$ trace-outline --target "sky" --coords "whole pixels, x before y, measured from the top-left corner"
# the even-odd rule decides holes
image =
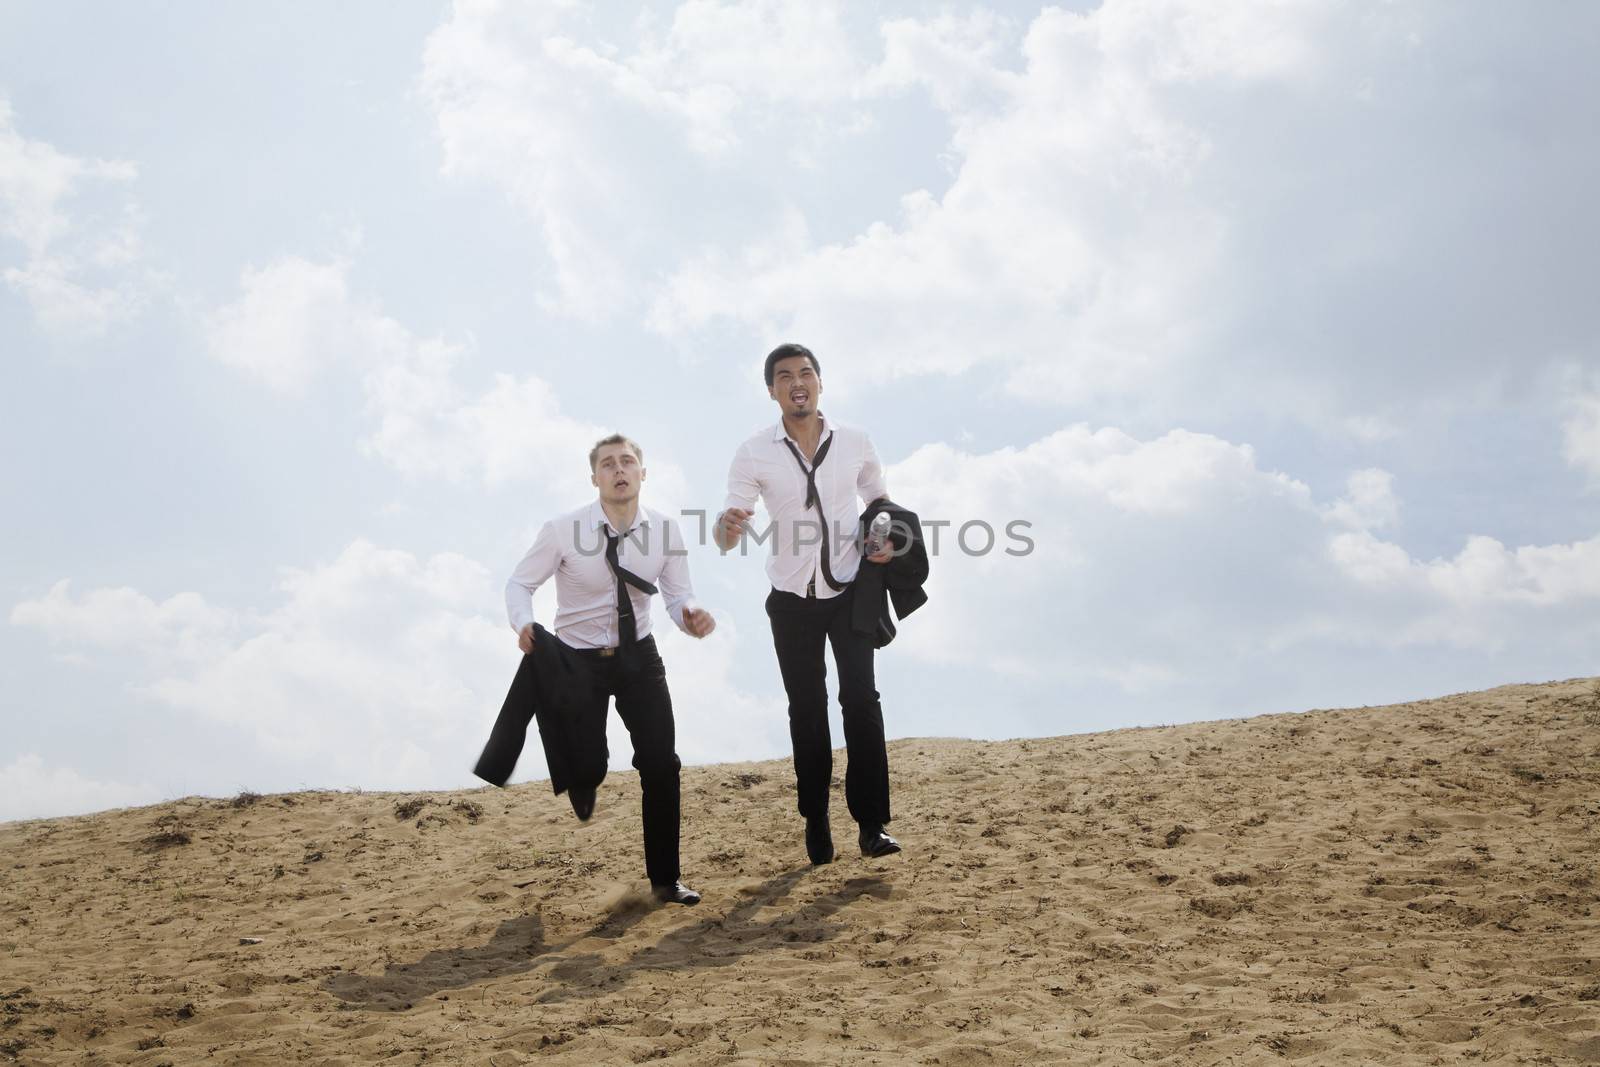
[[[1600,674],[1600,209],[1600,5],[1556,3],[1120,0],[1065,5],[889,2],[436,3],[126,4],[0,3],[0,482],[7,515],[0,565],[0,820],[45,817],[239,791],[463,789],[518,661],[502,585],[543,521],[593,498],[585,456],[594,439],[621,430],[645,448],[645,504],[676,515],[720,508],[734,448],[777,415],[760,379],[763,354],[782,341],[807,343],[822,363],[825,415],[871,434],[896,501],[949,524],[932,564],[928,601],[876,661],[888,735],[1011,738],[1401,701],[1504,684]],[[787,756],[785,704],[765,618],[762,561],[692,545],[690,571],[719,629],[698,643],[656,617],[686,762],[707,763]],[[1032,551],[1007,553],[1006,524],[1021,521]],[[546,776],[535,743],[514,780]],[[626,735],[613,729],[613,765],[627,765]]]

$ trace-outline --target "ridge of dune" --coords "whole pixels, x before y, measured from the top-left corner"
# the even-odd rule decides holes
[[[684,879],[706,894],[699,908],[656,907],[643,896],[636,775],[612,773],[592,822],[580,825],[544,782],[446,793],[312,793],[181,800],[145,808],[0,825],[0,1058],[30,1064],[339,1063],[921,1063],[1600,1063],[1600,679],[1571,679],[1401,704],[1004,742],[903,738],[889,746],[900,857],[859,859],[838,789],[833,819],[841,860],[822,869],[806,866],[787,760],[684,768]]]

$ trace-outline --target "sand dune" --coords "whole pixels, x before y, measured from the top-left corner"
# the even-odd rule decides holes
[[[419,795],[319,793],[178,802],[93,816],[0,825],[0,1056],[31,1064],[433,1063],[1090,1064],[1600,1063],[1600,682],[1583,680],[1494,690],[1402,705],[1001,743],[911,739],[891,745],[900,857],[806,867],[786,761],[686,770],[684,877],[706,894],[699,908],[655,908],[642,897],[636,777],[614,773],[590,825],[579,825],[546,785]],[[836,792],[835,837],[854,843]]]

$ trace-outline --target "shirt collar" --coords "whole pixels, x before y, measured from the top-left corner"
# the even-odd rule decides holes
[[[784,423],[781,417],[773,431],[773,440],[780,443],[789,437]],[[820,428],[819,439],[826,436],[829,430],[829,426],[824,415],[819,412],[817,416]]]
[[[590,506],[588,516],[588,525],[591,530],[606,526],[609,530],[609,522],[599,501],[595,500]],[[638,508],[635,520],[634,527],[650,525],[649,515],[642,503]],[[629,531],[621,531],[620,534],[625,534],[631,532],[631,527]]]

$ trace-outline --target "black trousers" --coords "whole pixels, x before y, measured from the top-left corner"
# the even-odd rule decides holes
[[[773,589],[765,602],[786,693],[800,814],[810,817],[827,813],[833,762],[828,716],[825,643],[831,644],[839,674],[839,693],[848,759],[845,788],[848,812],[860,824],[883,824],[890,821],[888,768],[882,712],[874,679],[874,646],[870,636],[857,633],[851,626],[854,587],[830,599],[812,599]]]
[[[646,873],[652,885],[667,885],[679,880],[680,794],[680,761],[675,751],[675,723],[663,664],[652,635],[638,642],[632,664],[625,667],[620,658],[589,650],[570,650],[584,669],[577,685],[566,686],[561,696],[572,705],[560,708],[539,706],[540,695],[550,689],[537,683],[536,655],[525,655],[501,715],[501,722],[537,720],[553,785],[558,792],[574,787],[597,788],[604,779],[609,756],[605,725],[611,698],[629,734],[634,752],[632,765],[639,771]]]

